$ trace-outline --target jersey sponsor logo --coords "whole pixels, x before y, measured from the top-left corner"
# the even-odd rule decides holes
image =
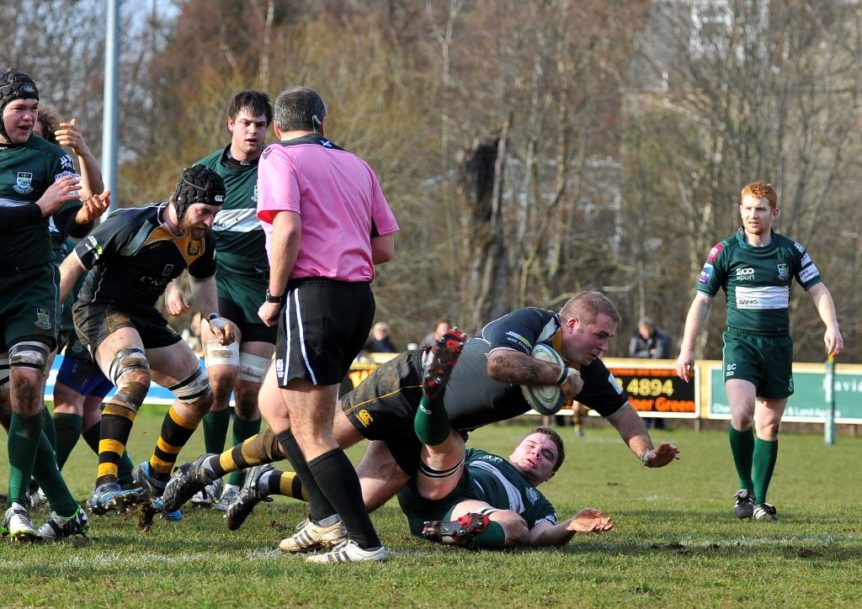
[[[703,268],[700,275],[699,283],[703,285],[707,285],[710,280],[714,270],[714,266],[710,263],[706,263]]]
[[[724,246],[720,243],[713,246],[708,255],[707,261],[714,262],[722,251]]]
[[[215,232],[229,231],[241,233],[246,233],[254,231],[262,231],[263,229],[256,215],[256,209],[252,208],[228,210],[222,210],[217,213],[212,229]]]
[[[804,246],[799,243],[794,241],[793,244],[796,249],[802,254],[806,253]]]
[[[530,504],[535,504],[539,499],[539,494],[537,490],[533,487],[529,487],[526,491],[526,495],[527,499]]]
[[[251,197],[252,202],[256,204],[258,201],[258,186],[259,185],[255,184],[252,196]]]
[[[102,253],[102,248],[94,236],[90,235],[85,240],[83,243],[85,248],[90,251],[93,252],[96,258],[100,257]]]
[[[33,176],[33,172],[17,172],[16,183],[13,187],[14,190],[20,194],[28,194],[33,192],[32,182]]]
[[[162,277],[140,276],[139,282],[147,287],[159,290],[163,289],[171,281],[171,277]]]
[[[725,376],[727,377],[734,376],[737,365],[735,363],[733,364],[728,364],[725,369]]]
[[[736,281],[744,281],[753,280],[755,275],[755,269],[751,267],[745,267],[737,269],[736,274]]]
[[[784,281],[788,279],[789,275],[789,268],[787,263],[777,263],[778,276],[778,280]]]
[[[63,155],[60,159],[60,164],[63,169],[70,170],[74,170],[74,164],[71,157],[68,155]]]
[[[737,309],[757,310],[787,309],[789,306],[789,301],[790,289],[788,284],[781,286],[739,287],[735,291],[735,301]]]
[[[51,317],[49,313],[48,309],[40,307],[36,309],[36,314],[37,318],[35,324],[39,328],[45,330],[51,330]]]
[[[521,335],[516,332],[510,330],[505,333],[506,342],[510,343],[524,349],[526,349],[527,353],[531,352],[533,346],[531,342]]]
[[[800,282],[805,283],[814,277],[819,275],[819,272],[817,268],[813,263],[811,265],[803,269],[800,274]]]
[[[373,422],[373,418],[371,414],[365,409],[361,409],[356,416],[357,420],[365,427],[369,427]]]
[[[810,256],[806,253],[801,260],[800,265],[803,267],[811,263],[812,262]]]

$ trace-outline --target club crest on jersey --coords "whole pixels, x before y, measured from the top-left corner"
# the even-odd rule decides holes
[[[788,279],[789,275],[789,271],[788,264],[784,263],[779,263],[781,264],[777,264],[778,276],[779,280],[783,281]]]
[[[28,194],[33,192],[32,182],[33,176],[33,172],[17,172],[16,183],[13,187],[14,190],[20,194]]]
[[[188,243],[187,252],[189,256],[198,256],[201,251],[201,246],[199,241],[195,240]]]
[[[74,170],[74,164],[71,157],[68,155],[63,155],[60,160],[61,167],[66,170]]]
[[[45,330],[51,329],[51,318],[48,309],[44,308],[37,308],[36,311],[37,321],[36,319],[35,325],[39,328]]]
[[[373,421],[372,415],[366,410],[362,409],[356,415],[359,422],[366,428],[370,426]]]

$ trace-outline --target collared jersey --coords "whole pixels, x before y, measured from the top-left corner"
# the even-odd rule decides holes
[[[37,202],[55,181],[66,176],[78,177],[71,157],[61,148],[37,136],[32,136],[22,145],[0,145],[0,206],[13,207]],[[49,235],[49,218],[44,218],[40,221],[9,232],[4,232],[0,241],[0,257],[3,261],[4,270],[3,274],[43,264],[52,260],[52,250]],[[81,202],[76,200],[66,204],[53,215],[81,206]]]
[[[226,192],[224,203],[216,214],[212,229],[215,239],[217,272],[221,275],[227,273],[235,273],[252,276],[262,276],[268,272],[269,266],[266,251],[266,237],[260,222],[257,217],[257,193],[258,159],[247,163],[227,163],[227,157],[230,146],[208,156],[197,162],[216,172],[224,181]]]
[[[203,239],[175,235],[161,219],[164,203],[116,210],[74,248],[84,267],[90,271],[79,293],[79,302],[111,304],[129,312],[150,312],[168,284],[187,268],[193,277],[201,279],[213,276],[215,271],[214,252],[214,240],[211,231],[207,231]]]
[[[464,431],[517,416],[530,410],[519,385],[500,382],[489,377],[487,371],[488,354],[495,349],[512,349],[529,355],[536,344],[545,343],[561,353],[560,317],[553,311],[537,308],[526,308],[517,310],[487,324],[478,335],[467,341],[449,380],[444,397],[444,404],[453,428]],[[593,409],[604,417],[611,416],[626,404],[626,394],[601,359],[595,359],[589,366],[581,366],[567,361],[568,367],[579,368],[585,386],[575,400]]]
[[[318,277],[347,282],[371,282],[375,274],[370,238],[395,233],[399,227],[371,167],[359,157],[338,147],[319,135],[313,135],[269,145],[264,151],[259,163],[258,174],[259,195],[258,214],[267,236],[267,249],[271,257],[272,223],[279,212],[291,212],[300,215],[302,230],[299,251],[290,275],[291,279]]]
[[[518,513],[526,522],[530,529],[542,522],[552,525],[557,525],[557,515],[554,507],[541,492],[520,473],[511,463],[499,456],[480,450],[471,448],[465,452],[465,464],[475,491],[479,499],[498,509],[507,509]]]
[[[747,242],[744,231],[741,227],[736,234],[712,247],[700,275],[698,291],[714,297],[722,287],[725,291],[727,302],[727,327],[771,334],[785,334],[789,332],[789,304],[792,280],[796,280],[806,291],[822,281],[819,271],[802,245],[773,231],[769,245],[762,247],[753,247]]]

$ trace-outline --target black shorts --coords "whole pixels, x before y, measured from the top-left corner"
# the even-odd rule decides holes
[[[170,346],[182,340],[180,336],[168,326],[167,321],[154,309],[146,313],[127,313],[112,305],[97,303],[83,303],[79,301],[73,305],[73,316],[76,332],[81,341],[86,345],[91,355],[95,353],[99,345],[110,335],[122,327],[133,327],[139,334],[146,349]]]
[[[247,290],[240,289],[247,283],[255,283],[247,278],[240,276],[233,277],[230,283],[217,274],[218,298],[219,314],[234,323],[240,329],[242,342],[265,342],[271,344],[275,344],[277,336],[277,327],[269,327],[263,324],[258,316],[257,312],[264,299],[265,283],[260,290],[256,291],[257,299],[253,299]]]
[[[304,379],[317,386],[338,385],[349,371],[350,365],[366,341],[374,318],[375,302],[369,283],[349,283],[320,278],[290,280],[285,297],[285,304],[279,319],[275,365],[279,386],[285,388],[293,379]]]
[[[411,477],[418,471],[421,443],[414,432],[414,418],[422,397],[422,350],[414,350],[403,353],[384,363],[354,389],[341,398],[340,406],[348,419],[366,439],[384,441],[400,468]]]

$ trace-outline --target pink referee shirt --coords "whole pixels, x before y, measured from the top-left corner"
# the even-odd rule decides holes
[[[372,281],[375,275],[370,243],[373,223],[379,236],[395,233],[399,228],[393,213],[382,192],[375,173],[366,162],[350,152],[326,147],[316,142],[287,145],[273,144],[266,148],[259,162],[257,215],[265,231],[267,252],[271,260],[272,222],[277,213],[285,211],[298,213],[303,224],[299,253],[289,278],[323,277],[346,282]]]

